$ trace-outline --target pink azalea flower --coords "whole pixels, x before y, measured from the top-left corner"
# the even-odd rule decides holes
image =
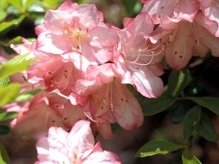
[[[165,1],[157,0],[145,0],[144,2],[143,0],[144,6],[142,11],[145,12],[147,12],[152,18],[154,24],[160,24],[161,27],[167,29],[170,27],[171,23],[175,23],[184,20],[191,22],[192,22],[195,16],[198,11],[199,7],[199,3],[195,0],[167,0],[169,1],[163,0]]]
[[[202,13],[204,16],[205,22],[204,26],[214,35],[217,37],[219,37],[219,18],[218,20],[219,14],[219,2],[216,0],[197,0],[200,2]]]
[[[56,126],[61,127],[69,131],[73,125],[80,119],[85,119],[86,117],[80,107],[71,105],[69,101],[55,94],[41,93],[34,97],[31,101],[23,104],[11,104],[6,106],[7,111],[13,111],[18,112],[18,117],[11,121],[11,125],[13,133],[25,139],[37,138],[42,135],[52,126]]]
[[[36,163],[42,164],[45,163],[53,163],[53,164],[57,163],[73,164],[71,163],[78,164],[94,164],[98,163],[109,164],[117,164],[121,163],[116,155],[110,152],[102,150],[102,149],[99,143],[95,144],[94,138],[91,130],[89,121],[82,120],[77,122],[69,133],[61,128],[53,127],[49,128],[48,137],[42,138],[37,142],[38,161]]]
[[[116,69],[115,67],[116,72],[120,75],[122,79],[122,83],[126,84],[130,84],[134,85],[139,92],[146,97],[152,98],[157,97],[161,95],[163,91],[163,85],[162,81],[159,77],[162,73],[162,68],[159,74],[154,74],[152,69],[156,67],[157,63],[159,63],[162,57],[163,46],[160,44],[152,44],[150,40],[150,36],[153,30],[154,25],[148,14],[142,13],[135,18],[131,20],[131,19],[125,21],[125,28],[122,30],[118,30],[120,37],[120,42],[118,46],[117,51],[115,54],[113,62],[116,64]],[[155,69],[158,70],[158,68]]]
[[[91,66],[88,70],[87,74],[90,79],[86,79],[77,81],[76,87],[80,96],[85,96],[82,106],[86,114],[92,121],[96,123],[97,130],[102,134],[104,138],[108,138],[112,137],[111,129],[110,124],[116,122],[122,127],[127,130],[132,130],[139,127],[143,122],[143,114],[140,106],[137,100],[130,92],[125,85],[120,83],[119,77],[117,77],[114,71],[112,63],[108,63],[103,65],[97,66]]]
[[[39,35],[37,39],[37,50],[45,53],[60,54],[62,55],[66,53],[72,52],[77,53],[85,57],[91,62],[97,62],[104,63],[110,60],[112,52],[113,45],[117,42],[118,38],[117,34],[105,24],[103,22],[103,15],[97,10],[95,5],[87,4],[79,5],[70,1],[66,1],[56,10],[49,10],[46,14],[44,20],[44,24],[39,26],[36,30]]]
[[[164,46],[164,50],[163,52],[167,62],[169,66],[173,68],[178,70],[181,69],[187,65],[192,57],[193,56],[198,56],[202,57],[206,55],[209,50],[209,48],[214,56],[219,56],[219,47],[218,49],[219,38],[218,38],[213,35],[205,28],[205,24],[208,20],[207,20],[201,13],[197,14],[193,22],[191,23],[187,21],[182,21],[176,24],[176,25],[172,30],[156,29],[154,33],[161,36],[157,37],[159,36],[154,36],[154,38],[156,38],[160,39],[161,44],[165,45]],[[156,33],[156,30],[160,32]]]
[[[150,38],[154,43],[159,43],[164,46],[164,51],[162,51],[165,57],[168,64],[171,67],[178,70],[181,69],[187,65],[192,57],[193,56],[200,56],[202,57],[206,55],[209,49],[211,50],[214,56],[218,56],[219,50],[217,45],[219,40],[211,34],[214,34],[216,37],[217,25],[213,21],[212,16],[218,14],[214,13],[209,17],[205,14],[206,8],[216,6],[209,3],[201,1],[189,1],[185,0],[173,1],[160,1],[150,0],[145,2],[143,11],[148,13],[153,20],[155,16],[159,21],[153,23],[159,24],[159,27],[154,30]],[[163,12],[161,16],[159,9],[162,9]],[[153,8],[152,4],[156,4]],[[203,9],[202,13],[199,9]]]
[[[77,71],[72,63],[72,62],[63,61],[63,60],[64,59],[59,56],[53,55],[38,55],[36,60],[28,71],[28,75],[29,81],[33,83],[40,84],[45,87],[46,90],[51,91],[57,89],[64,94],[70,94],[72,86],[73,86],[75,81],[77,78]]]

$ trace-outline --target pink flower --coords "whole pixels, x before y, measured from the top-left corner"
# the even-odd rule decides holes
[[[20,137],[28,139],[33,138],[37,138],[42,135],[52,126],[56,126],[61,127],[69,131],[71,128],[78,120],[86,118],[82,110],[79,106],[74,106],[67,100],[55,94],[41,93],[34,97],[31,101],[23,104],[12,104],[5,107],[8,111],[13,111],[18,112],[18,117],[11,121],[11,125],[13,133]]]
[[[165,1],[159,0],[146,0],[142,11],[145,12],[147,12],[152,18],[154,24],[160,24],[161,27],[167,29],[168,29],[172,22],[173,23],[175,23],[184,20],[191,22],[192,22],[195,16],[198,11],[199,7],[199,3],[195,0],[163,0]]]
[[[155,35],[154,38],[159,38],[156,40],[160,39],[160,43],[164,45],[164,50],[163,52],[167,62],[169,66],[173,68],[178,70],[184,68],[189,62],[193,55],[194,56],[198,56],[202,57],[206,55],[209,49],[210,49],[213,55],[215,56],[219,56],[219,50],[218,46],[215,46],[219,43],[219,39],[213,35],[205,28],[205,24],[208,20],[200,13],[198,13],[195,18],[193,22],[183,21],[178,22],[180,23],[176,23],[174,28],[170,30],[165,30],[161,28],[157,28],[154,32]]]
[[[219,14],[219,2],[216,0],[199,0],[200,2],[202,13],[205,18],[204,17],[205,21],[204,27],[206,27],[211,33],[217,37],[219,37],[219,18],[218,20]]]
[[[85,57],[91,62],[97,62],[104,63],[110,60],[112,51],[113,45],[117,42],[118,38],[117,34],[106,25],[103,21],[103,15],[97,10],[95,5],[87,4],[79,5],[70,1],[66,1],[56,10],[50,10],[46,13],[45,18],[44,24],[39,26],[36,30],[39,35],[37,39],[37,50],[45,53],[49,53],[63,55],[70,52],[79,54]]]
[[[117,164],[121,163],[116,155],[112,153],[107,151],[103,151],[99,143],[94,146],[94,138],[91,130],[89,121],[82,120],[77,122],[69,133],[65,131],[61,128],[54,127],[50,128],[48,133],[48,137],[42,138],[37,142],[38,161],[36,163],[42,164],[45,163],[53,163],[53,164],[57,163],[73,164],[71,163],[80,164],[94,164],[98,163],[111,164]]]
[[[159,44],[152,44],[150,40],[150,36],[153,31],[154,25],[152,21],[147,13],[141,13],[135,18],[131,20],[131,19],[125,21],[125,28],[121,30],[117,30],[120,36],[120,42],[116,51],[113,62],[116,64],[116,69],[115,67],[116,72],[120,75],[122,79],[122,83],[127,84],[132,84],[137,90],[139,92],[146,97],[154,98],[160,96],[163,91],[163,85],[162,81],[159,77],[163,72],[161,67],[157,67],[157,65],[160,61],[162,57],[163,45]],[[161,70],[155,74],[153,70],[156,66],[156,70]]]
[[[57,89],[63,94],[68,95],[72,92],[72,86],[73,88],[75,82],[80,76],[80,71],[75,68],[71,61],[63,61],[63,58],[59,56],[53,55],[39,54],[41,55],[36,56],[36,60],[32,65],[28,71],[27,73],[28,73],[29,82],[43,86],[47,91],[53,91]]]
[[[217,36],[218,25],[217,20],[217,3],[213,3],[213,1],[204,1],[200,0],[196,1],[194,0],[190,1],[186,0],[159,1],[155,0],[149,0],[145,2],[143,12],[148,12],[154,23],[160,25],[153,32],[150,38],[152,42],[159,44],[158,41],[164,46],[164,51],[161,51],[165,57],[168,64],[171,67],[178,70],[181,69],[187,65],[192,57],[193,56],[200,56],[202,57],[206,55],[209,49],[211,50],[214,56],[219,56],[219,50],[217,45],[219,40],[215,37],[213,35]]]
[[[113,68],[114,64],[108,63],[103,65],[97,66],[91,66],[88,70],[87,74],[90,79],[86,79],[77,81],[76,87],[83,100],[81,105],[82,105],[86,115],[95,123],[98,131],[102,134],[104,138],[108,138],[112,137],[110,124],[116,122],[122,127],[127,130],[132,130],[139,127],[143,122],[143,114],[140,106],[137,100],[130,92],[125,85],[121,83],[119,79],[116,75]]]

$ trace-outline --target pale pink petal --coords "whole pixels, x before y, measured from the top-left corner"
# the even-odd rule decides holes
[[[89,154],[90,154],[92,149],[94,145],[94,138],[92,134],[92,132],[90,128],[90,122],[84,120],[80,120],[74,125],[71,131],[68,136],[67,140],[66,141],[68,144],[69,150],[73,151],[74,154],[77,154],[77,158],[83,159],[84,158]]]
[[[48,32],[42,32],[38,37],[36,47],[37,50],[40,51],[47,53],[60,54],[61,54],[68,51],[71,48],[69,43],[71,42],[66,38],[61,35],[55,35]]]
[[[138,70],[134,71],[132,74],[132,76],[133,82],[136,88],[143,96],[151,98],[159,97],[163,92],[163,84],[162,80],[153,73],[149,68],[145,67],[145,68]]]
[[[117,86],[117,91],[114,91],[113,94],[113,105],[114,109],[112,109],[117,122],[121,126],[125,129],[130,130],[137,128],[142,125],[144,117],[140,106],[137,100],[130,92],[126,87],[121,84],[119,85],[121,86]],[[125,97],[120,97],[121,95],[121,91],[124,96]]]

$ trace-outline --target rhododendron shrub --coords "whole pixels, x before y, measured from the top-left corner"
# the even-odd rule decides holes
[[[69,0],[65,0],[59,7],[47,10],[42,20],[35,28],[36,39],[18,38],[19,44],[16,38],[1,46],[8,50],[16,52],[14,59],[0,47],[0,107],[3,108],[0,114],[0,122],[5,122],[9,120],[8,126],[4,126],[8,133],[10,127],[12,136],[22,142],[36,141],[37,157],[37,163],[121,163],[121,159],[113,153],[103,150],[99,141],[114,139],[118,135],[118,131],[129,131],[133,137],[132,131],[136,129],[140,131],[146,127],[151,127],[156,140],[149,141],[138,150],[136,156],[141,158],[158,154],[164,154],[174,151],[180,151],[183,163],[200,163],[199,159],[194,155],[191,148],[193,141],[199,136],[216,143],[217,137],[207,113],[203,109],[207,109],[219,115],[219,99],[212,94],[203,89],[206,83],[202,84],[198,79],[201,75],[197,73],[197,69],[203,72],[207,69],[207,61],[211,58],[219,56],[218,7],[218,2],[214,0],[144,0],[140,1],[134,0],[122,2],[129,12],[131,7],[134,12],[126,15],[120,27],[116,27],[105,20],[105,15],[93,4],[79,4]],[[160,140],[154,132],[156,125],[149,124],[144,125],[145,116],[150,116],[164,111],[169,113],[168,118],[175,124],[182,124],[179,134],[183,133],[183,137],[173,138],[177,143],[166,140]],[[18,4],[11,2],[5,5],[17,8],[15,13],[22,15],[13,22],[5,22],[1,23],[1,19],[10,18],[13,12],[6,16],[0,16],[0,38],[15,25],[26,19],[22,13],[29,12],[31,17],[34,2],[22,2],[20,9]],[[159,116],[156,122],[161,121],[167,117]],[[141,141],[136,139],[136,145],[143,145]],[[0,134],[4,132],[0,124]],[[134,17],[130,17],[133,13],[137,13]],[[43,1],[44,5],[48,3]]]

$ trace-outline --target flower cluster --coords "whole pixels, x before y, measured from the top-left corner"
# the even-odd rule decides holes
[[[22,75],[23,79],[21,83],[30,88],[43,88],[44,90],[28,102],[7,105],[7,111],[19,111],[19,116],[10,123],[14,132],[24,137],[39,138],[50,129],[48,138],[41,138],[37,145],[37,149],[39,153],[39,163],[47,161],[70,163],[89,163],[95,158],[100,161],[93,162],[105,162],[102,157],[111,158],[108,162],[113,163],[119,162],[115,156],[107,152],[103,152],[99,144],[94,146],[94,140],[91,136],[90,123],[92,124],[92,130],[99,133],[105,138],[112,138],[111,123],[117,123],[126,130],[130,130],[140,127],[144,119],[142,110],[137,100],[127,88],[127,84],[132,86],[146,98],[155,98],[161,95],[163,91],[163,83],[160,77],[163,73],[163,66],[160,62],[164,57],[168,65],[174,69],[181,69],[188,64],[193,55],[204,57],[210,48],[214,56],[219,56],[218,42],[219,32],[218,27],[219,23],[217,18],[219,5],[213,0],[143,0],[144,5],[141,13],[134,18],[124,18],[124,28],[120,29],[104,22],[103,14],[92,4],[79,5],[67,0],[56,10],[48,10],[44,18],[44,23],[36,27],[37,40],[30,42],[24,39],[22,45],[13,45],[14,50],[19,54],[29,53],[29,57],[34,58],[34,62],[26,73]],[[87,120],[91,121],[81,121],[75,123],[79,120]],[[100,159],[95,157],[102,155]],[[69,134],[65,131],[71,131]]]
[[[162,53],[165,57],[166,61],[169,65],[171,67],[178,70],[186,66],[189,62],[193,55],[202,57],[206,55],[209,49],[210,49],[213,55],[217,57],[219,56],[219,47],[216,45],[219,43],[218,22],[219,24],[218,16],[219,8],[218,10],[219,3],[215,0],[171,0],[167,1],[153,0],[143,0],[144,6],[142,12],[148,13],[152,19],[153,24],[159,26],[154,31],[152,35],[152,39],[155,43],[159,42],[165,47]]]

